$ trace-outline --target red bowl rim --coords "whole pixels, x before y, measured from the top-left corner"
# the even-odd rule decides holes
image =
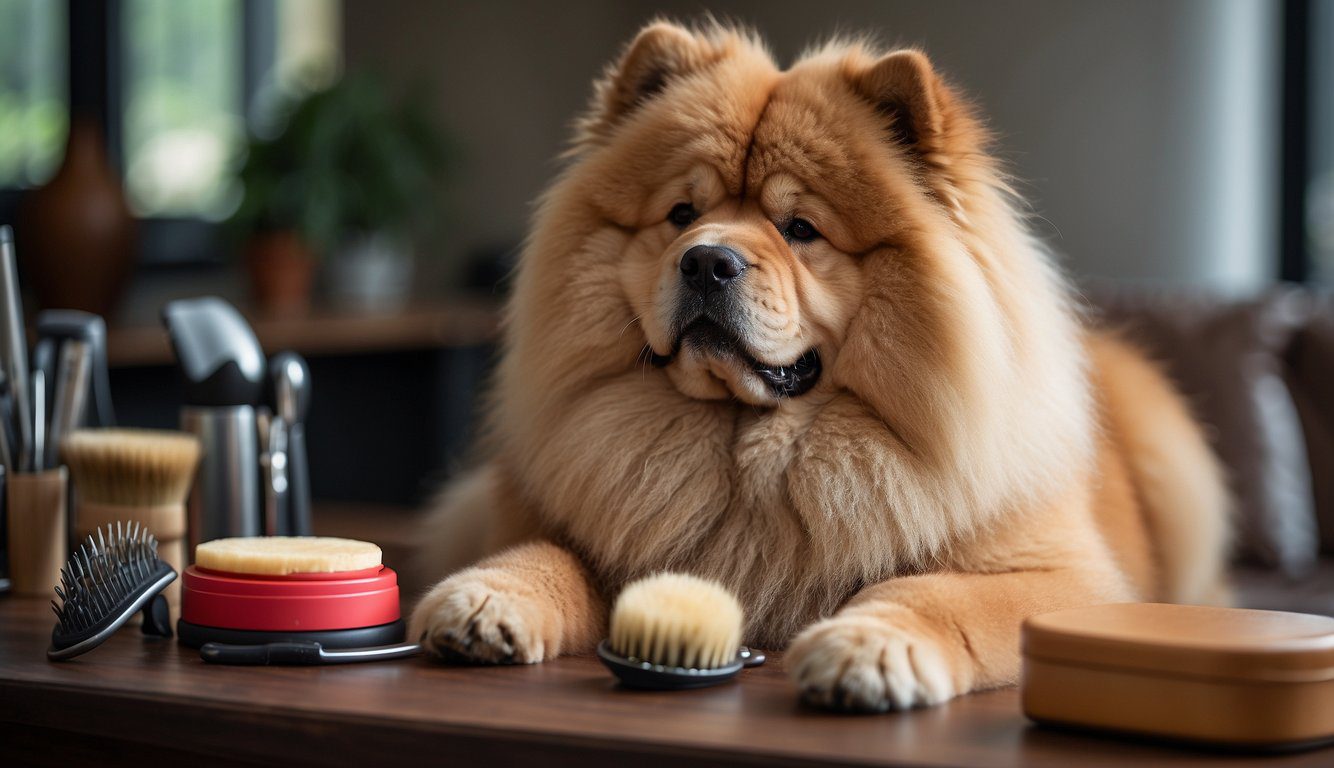
[[[310,573],[296,573],[281,575],[236,572],[205,568],[195,565],[189,566],[200,573],[213,576],[236,579],[246,579],[262,581],[311,581],[373,578],[382,572],[385,566],[381,564],[372,568],[349,571]]]

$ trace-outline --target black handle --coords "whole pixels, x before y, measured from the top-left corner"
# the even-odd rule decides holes
[[[142,610],[142,618],[141,631],[143,635],[171,638],[173,633],[170,620],[170,610],[166,597],[160,592],[145,604]]]
[[[213,642],[205,643],[200,650],[201,658],[206,662],[217,664],[254,666],[267,665],[297,665],[304,666],[321,664],[322,647],[319,642],[307,641],[288,641],[248,645],[238,645]]]
[[[311,509],[311,493],[306,445],[304,438],[304,425],[298,422],[289,426],[288,441],[288,493],[287,510],[290,535],[301,536],[313,536],[313,525]]]

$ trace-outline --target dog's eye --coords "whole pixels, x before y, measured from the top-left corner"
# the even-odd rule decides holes
[[[683,228],[691,224],[699,217],[693,205],[686,203],[681,203],[674,206],[669,213],[668,220],[677,226]]]
[[[801,242],[807,242],[820,237],[818,232],[807,220],[796,218],[789,224],[787,229],[784,233],[789,239]]]

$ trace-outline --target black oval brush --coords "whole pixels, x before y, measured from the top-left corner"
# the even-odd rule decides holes
[[[61,584],[54,587],[58,600],[51,603],[58,620],[52,632],[52,641],[46,656],[53,661],[70,659],[94,648],[113,634],[136,612],[143,610],[143,634],[167,637],[172,635],[168,605],[161,591],[178,576],[176,571],[158,557],[156,538],[136,522],[127,526],[117,523],[97,530],[96,539],[92,534],[61,570]]]
[[[596,648],[599,659],[626,687],[675,691],[703,687],[731,680],[744,668],[764,664],[764,654],[739,645],[743,626],[743,610],[736,597],[718,582],[678,573],[658,573],[629,584],[618,597],[611,612],[609,637]]]

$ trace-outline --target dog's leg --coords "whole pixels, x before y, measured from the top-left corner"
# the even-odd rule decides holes
[[[942,574],[897,578],[865,589],[836,614],[815,624],[797,636],[785,660],[789,673],[806,700],[819,706],[860,711],[881,711],[937,704],[963,693],[1015,683],[1019,668],[1019,626],[1026,616],[1070,606],[1126,599],[1116,579],[1100,586],[1083,571],[1073,570],[988,574]]]
[[[591,650],[606,630],[607,606],[583,563],[571,552],[548,541],[534,541],[512,547],[455,574],[435,586],[418,604],[410,621],[409,638],[419,639],[425,649],[435,655],[495,663],[534,663],[566,653]]]

